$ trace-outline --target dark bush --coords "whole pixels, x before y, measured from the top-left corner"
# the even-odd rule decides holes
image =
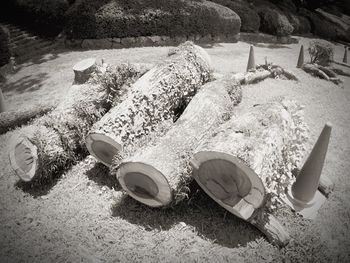
[[[0,66],[2,66],[8,63],[10,59],[11,56],[9,48],[9,35],[8,31],[4,28],[0,26]]]
[[[277,6],[282,10],[291,13],[296,13],[297,11],[297,7],[294,1],[292,0],[270,0],[270,2],[271,2]]]
[[[307,34],[311,32],[311,27],[310,23],[308,19],[302,16],[291,13],[285,12],[286,15],[290,23],[293,27],[294,29],[292,33],[293,34],[299,34],[297,35]]]
[[[311,30],[312,33],[321,37],[325,39],[333,40],[337,39],[337,35],[338,35],[336,28],[337,28],[335,24],[327,20],[318,14],[310,11],[306,9],[303,8],[299,10],[300,14],[310,20]]]
[[[332,46],[328,44],[318,41],[311,41],[309,45],[308,51],[310,55],[311,61],[311,63],[316,63],[320,65],[325,66],[329,65],[332,60],[333,60],[334,54],[334,50]]]
[[[293,31],[294,29],[288,19],[283,13],[283,12],[277,9],[273,9],[269,7],[259,7],[258,12],[259,15],[261,20],[260,23],[260,30],[263,32],[274,35],[281,36],[286,36],[290,35]]]
[[[11,1],[6,1],[3,6],[2,14],[7,20],[11,21],[16,24],[21,24],[34,30],[44,35],[49,36],[54,36],[58,34],[63,29],[64,25],[64,13],[68,10],[69,6],[68,0],[13,0]]]
[[[77,0],[66,14],[66,31],[69,38],[88,38],[131,37],[157,35],[177,36],[196,35],[218,34],[233,35],[238,34],[240,27],[240,20],[237,14],[227,8],[219,6],[213,3],[204,1],[160,0],[137,0],[133,1],[121,0],[103,0],[99,1],[91,0]]]
[[[244,32],[256,32],[259,30],[260,24],[260,18],[257,12],[249,6],[251,5],[245,1],[223,0],[212,0],[212,2],[215,2],[219,4],[227,7],[234,11],[234,12],[238,14],[241,19],[241,31]]]

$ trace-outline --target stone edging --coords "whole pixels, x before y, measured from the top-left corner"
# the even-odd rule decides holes
[[[236,43],[237,41],[270,43],[279,44],[287,44],[298,43],[298,39],[289,36],[283,37],[277,37],[277,36],[260,33],[241,33],[231,36],[218,35],[216,36],[209,35],[203,36],[195,35],[197,36],[177,36],[172,38],[168,36],[143,36],[137,37],[115,38],[93,39],[61,39],[65,47],[88,49],[117,49],[134,47],[157,46],[175,46],[188,40],[198,44],[211,44],[221,42]]]
[[[217,42],[237,42],[239,38],[239,34],[231,36],[225,36],[221,35],[215,36],[208,35],[204,36],[178,36],[172,38],[168,36],[147,36],[119,38],[90,39],[62,39],[64,46],[69,47],[87,49],[117,49],[133,47],[156,46],[172,46],[177,45],[184,42],[188,40],[198,44],[209,44]]]
[[[245,42],[261,43],[280,44],[295,44],[299,43],[299,40],[290,36],[284,36],[280,37],[278,36],[261,33],[251,33],[241,32],[240,35],[239,40]]]

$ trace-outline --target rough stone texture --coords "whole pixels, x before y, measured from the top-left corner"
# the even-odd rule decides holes
[[[84,39],[66,39],[64,42],[65,46],[71,47],[74,48],[81,48],[81,47],[83,40]]]
[[[298,43],[298,39],[288,36],[284,36],[280,37],[272,35],[261,33],[253,33],[241,32],[239,35],[239,40],[241,41],[258,43],[259,42],[266,43],[285,44],[293,44]]]
[[[65,99],[59,103],[55,110],[39,119],[36,119],[34,123],[19,132],[13,139],[14,143],[18,142],[21,138],[25,138],[35,145],[38,150],[38,163],[33,180],[42,183],[46,180],[48,180],[58,172],[64,170],[71,164],[78,160],[82,155],[86,155],[87,151],[85,147],[85,138],[93,124],[103,116],[110,108],[112,103],[107,100],[111,94],[109,87],[103,80],[105,69],[100,67],[95,76],[96,78],[82,85],[73,85],[71,86]],[[141,75],[135,67],[124,64],[116,66],[115,75],[118,75],[114,89],[120,91],[114,93],[113,99],[116,101],[125,94],[128,87]]]
[[[189,100],[193,97],[202,84],[209,80],[211,68],[209,56],[204,50],[190,42],[186,42],[174,51],[167,60],[153,68],[133,85],[133,90],[129,95],[121,104],[109,111],[92,129],[87,139],[87,145],[91,154],[98,158],[91,147],[95,136],[102,137],[114,142],[122,147],[123,151],[118,150],[118,154],[121,159],[126,152],[132,152],[136,143],[144,136],[152,132],[162,121],[174,118],[176,109],[182,103],[187,104]],[[107,161],[99,159],[108,165]]]
[[[103,39],[84,39],[81,44],[81,47],[85,49],[107,49],[112,48],[112,38],[107,38]]]
[[[195,152],[208,151],[215,151],[229,154],[239,159],[254,171],[261,180],[266,190],[273,198],[269,204],[273,210],[279,202],[276,196],[284,194],[284,189],[294,181],[294,177],[292,171],[300,166],[306,150],[305,146],[308,139],[309,133],[308,127],[304,121],[304,114],[301,106],[296,102],[283,98],[279,98],[271,102],[253,107],[245,113],[230,120],[218,128],[208,140],[204,140]]]
[[[129,47],[131,47],[135,46],[137,42],[137,38],[133,37],[125,37],[127,38],[122,38],[121,40],[121,44],[125,47],[131,46]]]
[[[201,89],[193,98],[180,117],[172,127],[155,145],[151,145],[140,149],[132,156],[124,161],[124,164],[131,165],[135,162],[141,163],[150,166],[159,171],[169,184],[167,189],[161,189],[168,193],[169,199],[158,202],[155,200],[155,206],[163,206],[171,204],[173,202],[177,203],[187,196],[187,185],[191,180],[189,161],[195,148],[203,137],[227,118],[231,114],[233,106],[239,103],[242,97],[242,90],[240,85],[229,77],[224,78],[205,84]],[[124,188],[124,177],[125,173],[118,173],[118,178]],[[112,169],[112,173],[117,173],[117,169]],[[144,200],[148,204],[147,200],[135,198],[140,201]],[[124,170],[122,164],[119,171]],[[116,168],[119,164],[111,166]],[[130,193],[128,188],[124,189]]]
[[[157,43],[162,41],[162,38],[159,36],[151,36],[147,37],[154,43]]]
[[[225,35],[217,35],[213,36],[209,34],[204,36],[197,35],[185,36],[176,36],[172,38],[168,36],[148,36],[120,38],[91,39],[80,39],[70,40],[66,39],[63,45],[74,48],[95,49],[110,49],[108,48],[118,49],[131,47],[154,46],[168,46],[177,45],[182,43],[186,41],[192,41],[198,44],[207,44],[215,42],[229,42],[236,43],[239,39],[239,34]],[[279,39],[262,41],[263,42],[276,42],[281,43],[281,41],[286,44],[292,43],[296,43],[293,38],[292,40],[288,37],[283,37]],[[254,36],[249,37],[254,39]],[[269,38],[265,37],[267,39]]]

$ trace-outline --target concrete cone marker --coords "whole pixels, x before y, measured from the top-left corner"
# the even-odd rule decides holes
[[[297,64],[297,68],[301,68],[304,63],[304,48],[302,44],[301,46],[299,56]]]
[[[5,111],[6,110],[5,107],[5,102],[3,94],[1,88],[0,89],[0,113]]]
[[[248,61],[247,68],[247,72],[250,71],[255,71],[256,67],[255,62],[254,49],[252,45],[251,44],[250,49]]]
[[[343,63],[347,63],[347,48],[345,45],[345,50],[343,59]]]
[[[287,202],[292,208],[305,217],[311,219],[315,217],[318,210],[326,199],[317,189],[319,184],[320,178],[326,155],[327,151],[332,128],[331,124],[327,123],[324,127],[320,135],[309,156],[303,166],[294,183],[291,188],[289,188],[287,192],[287,196],[291,204]]]

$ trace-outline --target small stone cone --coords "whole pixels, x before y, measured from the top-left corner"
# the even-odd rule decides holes
[[[345,46],[345,50],[343,60],[344,63],[347,63],[347,49]]]
[[[304,48],[302,44],[301,46],[299,56],[297,64],[297,68],[301,68],[304,63]]]
[[[306,204],[311,201],[314,197],[318,187],[321,174],[324,163],[332,128],[331,124],[327,123],[324,127],[308,158],[304,164],[293,185],[291,190],[293,197],[300,202]]]
[[[254,71],[256,69],[255,60],[254,49],[252,45],[250,46],[250,50],[249,57],[247,67],[247,72],[249,71],[253,71],[252,70]]]
[[[0,113],[5,111],[6,110],[4,97],[2,91],[0,87]]]

